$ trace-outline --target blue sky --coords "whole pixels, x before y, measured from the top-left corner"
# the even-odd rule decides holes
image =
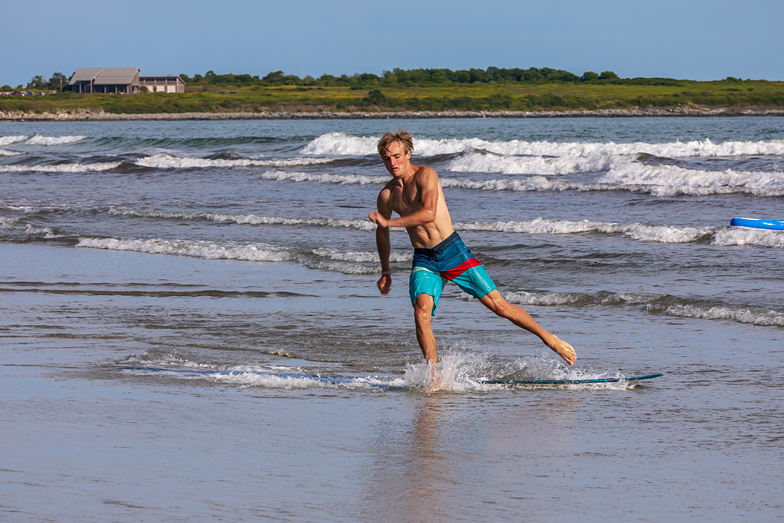
[[[362,0],[221,0],[135,0],[131,2],[108,2],[104,0],[5,0],[0,17],[3,50],[0,54],[0,85],[26,85],[35,74],[48,78],[57,71],[69,76],[79,67],[140,67],[142,74],[246,73],[262,76],[277,69],[295,75],[349,74],[367,72],[381,74],[383,70],[422,68],[552,67],[574,73],[612,71],[622,77],[664,77],[701,80],[723,79],[728,76],[784,81],[784,0],[666,0],[648,1],[626,0],[485,0],[469,2],[460,0],[433,0],[381,2]]]

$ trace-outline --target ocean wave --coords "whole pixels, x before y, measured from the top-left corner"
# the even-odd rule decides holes
[[[454,222],[453,226],[456,231],[517,233],[524,234],[577,234],[595,232],[607,234],[622,234],[636,240],[664,243],[690,243],[711,235],[717,230],[709,227],[701,228],[650,225],[641,223],[623,224],[608,222],[596,222],[587,220],[577,221],[546,219],[540,217],[527,222],[474,222],[468,223]],[[204,220],[222,223],[231,223],[251,225],[280,225],[295,226],[300,225],[345,228],[350,228],[370,232],[375,231],[376,225],[368,220],[354,220],[331,218],[292,218],[208,213],[148,212],[110,208],[108,214],[118,216],[128,216],[176,220]],[[315,254],[335,259],[328,249],[319,249]],[[358,256],[350,261],[371,261],[359,259],[360,253],[353,253]],[[391,261],[411,261],[409,258]]]
[[[0,149],[0,156],[18,156],[23,154],[25,153],[20,152],[3,149]]]
[[[0,165],[0,172],[34,172],[65,173],[96,172],[107,171],[119,167],[122,162],[108,162],[88,164],[70,164],[48,165]]]
[[[63,145],[73,143],[87,139],[87,136],[70,136],[52,137],[40,135],[34,135],[25,142],[30,145],[41,145],[48,146]]]
[[[636,306],[651,314],[663,314],[671,316],[709,320],[726,320],[763,326],[784,327],[784,313],[755,307],[743,306],[717,305],[681,299],[670,295],[648,295],[628,293],[601,292],[593,295],[577,293],[534,293],[522,291],[503,294],[505,299],[511,303],[536,306],[573,306],[577,307],[594,306]],[[463,299],[474,299],[466,294]]]
[[[784,327],[784,314],[776,311],[745,308],[720,307],[698,307],[690,305],[670,305],[664,312],[671,316],[702,319],[709,320],[725,320],[762,326],[773,326]]]
[[[440,177],[442,187],[485,191],[540,192],[582,191],[586,192],[623,191],[646,193],[659,197],[682,196],[702,196],[720,194],[748,194],[758,196],[776,197],[784,195],[784,173],[746,172],[736,172],[729,170],[721,172],[684,169],[676,166],[647,166],[637,162],[615,162],[608,172],[593,183],[556,179],[541,175],[527,176],[521,179],[500,179],[480,180]],[[389,180],[388,176],[341,175],[277,171],[269,171],[261,176],[267,180],[355,185],[386,184]]]
[[[193,257],[205,259],[233,260],[257,262],[293,262],[301,264],[310,269],[349,274],[376,274],[380,272],[379,258],[376,253],[343,252],[326,249],[317,249],[307,253],[302,253],[292,249],[281,248],[263,244],[240,244],[228,243],[224,244],[206,241],[150,239],[125,239],[80,237],[76,247],[135,252],[150,254]],[[390,258],[392,262],[405,262],[411,260],[411,255],[393,252]]]
[[[377,154],[377,149],[376,145],[380,137],[359,137],[353,136],[340,132],[335,132],[322,135],[308,143],[300,152],[303,154],[316,155],[339,156],[362,156],[366,155]]]
[[[118,251],[127,251],[143,253],[194,257],[206,259],[219,259],[262,262],[282,262],[295,261],[297,257],[292,251],[262,244],[241,245],[223,244],[206,241],[147,239],[148,240],[136,239],[90,238],[81,237],[78,242],[77,247],[102,249]]]
[[[443,188],[457,188],[473,190],[492,191],[534,192],[557,192],[570,190],[587,191],[616,190],[622,190],[622,188],[611,184],[592,184],[556,179],[551,179],[545,176],[531,176],[520,180],[500,179],[495,179],[480,181],[467,179],[439,178]]]
[[[306,263],[305,264],[308,268],[313,269],[352,275],[362,274],[369,275],[380,273],[380,269],[378,265],[373,266],[339,262],[319,261],[318,262]]]
[[[629,190],[649,193],[655,196],[675,196],[680,195],[701,196],[721,194],[748,194],[756,196],[784,196],[784,173],[752,172],[736,172],[729,170],[719,172],[687,169],[675,166],[649,166],[638,163],[631,163],[610,170],[597,181],[598,186],[612,185]]]
[[[25,136],[0,136],[0,146],[4,146],[25,141],[29,137]]]
[[[333,184],[356,185],[383,184],[387,183],[391,179],[388,177],[356,175],[337,175],[324,173],[322,174],[279,171],[278,171],[272,171],[262,174],[263,179],[277,181],[308,182],[329,183]]]
[[[621,165],[634,160],[630,157],[612,156],[578,157],[569,156],[557,157],[527,156],[509,156],[486,153],[473,152],[452,160],[445,169],[454,172],[467,172],[513,174],[530,174],[553,175],[605,171],[616,165]]]
[[[622,234],[636,240],[664,243],[690,243],[696,241],[713,233],[716,229],[649,225],[640,223],[622,224],[603,222],[595,222],[587,220],[575,221],[545,219],[541,218],[526,222],[491,222],[455,223],[454,228],[460,231],[479,231],[534,234],[577,234],[593,232],[598,232],[606,234]]]
[[[414,142],[414,150],[417,155],[426,156],[465,153],[477,150],[481,150],[508,156],[518,155],[582,158],[633,155],[644,153],[670,158],[687,157],[699,157],[765,155],[784,155],[784,140],[748,142],[730,141],[715,144],[710,140],[653,144],[641,142],[627,143],[592,143],[570,142],[560,143],[544,141],[531,142],[516,140],[495,142],[473,138],[436,140],[425,138],[417,138]],[[304,154],[335,156],[358,156],[377,155],[377,142],[381,136],[364,137],[354,136],[343,133],[329,133],[320,136],[308,143],[300,152]]]
[[[716,233],[711,243],[716,245],[725,246],[754,246],[774,248],[784,248],[784,231],[729,227]]]
[[[219,214],[211,213],[150,212],[123,210],[112,208],[107,213],[117,216],[132,216],[144,218],[153,218],[183,220],[204,220],[225,223],[231,223],[253,225],[283,225],[294,226],[298,225],[319,226],[342,228],[352,228],[364,231],[375,231],[376,225],[368,220],[354,220],[331,218],[295,218],[271,217],[252,215]]]
[[[21,218],[15,218],[0,216],[0,229],[9,230],[24,231],[25,234],[34,236],[43,235],[48,239],[56,237],[52,228],[44,227],[38,227],[28,224],[21,223]]]
[[[366,262],[379,263],[380,260],[377,252],[351,252],[339,251],[331,249],[320,248],[312,251],[317,256],[328,258],[333,260],[355,262]],[[411,262],[413,259],[413,255],[409,253],[402,253],[390,252],[390,261],[394,263],[400,263]]]
[[[217,167],[285,167],[315,165],[330,163],[334,159],[324,158],[299,158],[274,160],[250,159],[211,159],[180,157],[167,154],[158,154],[137,160],[134,164],[144,167],[162,169],[212,168]]]

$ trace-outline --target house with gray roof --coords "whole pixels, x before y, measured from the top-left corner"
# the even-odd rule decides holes
[[[140,85],[139,80],[140,68],[79,68],[71,79],[69,83],[75,93],[116,93],[131,94],[138,93]]]

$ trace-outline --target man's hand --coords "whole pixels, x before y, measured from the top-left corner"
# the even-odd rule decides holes
[[[371,221],[372,221],[381,227],[388,227],[388,222],[386,218],[378,211],[370,212],[368,216]]]
[[[377,285],[382,295],[388,294],[390,290],[392,281],[391,275],[382,275],[382,277],[378,280]]]

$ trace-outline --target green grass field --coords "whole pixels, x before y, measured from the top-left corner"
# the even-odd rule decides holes
[[[46,96],[0,96],[0,111],[18,111],[33,113],[103,109],[106,113],[141,114],[199,112],[288,112],[419,111],[506,111],[630,109],[691,107],[753,109],[784,109],[784,82],[726,80],[709,82],[679,81],[668,82],[675,85],[636,85],[594,82],[570,83],[566,82],[521,84],[517,83],[441,84],[428,86],[372,85],[365,87],[332,86],[328,87],[280,86],[221,87],[222,92],[211,92],[205,87],[188,87],[185,94],[143,93],[134,95],[65,93]]]

